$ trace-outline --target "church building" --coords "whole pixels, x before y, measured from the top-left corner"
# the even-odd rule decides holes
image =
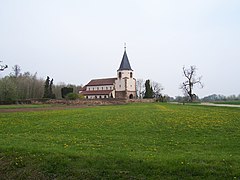
[[[84,97],[88,99],[105,98],[112,98],[131,99],[136,98],[136,80],[133,76],[133,71],[130,65],[125,46],[123,57],[119,68],[117,71],[117,77],[100,79],[94,79],[92,80],[79,91],[79,93],[83,95]]]

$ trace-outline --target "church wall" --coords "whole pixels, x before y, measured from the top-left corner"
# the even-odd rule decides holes
[[[128,79],[127,86],[127,90],[130,91],[136,91],[136,80],[132,78],[130,79]]]
[[[103,86],[87,86],[86,89],[88,91],[93,91],[96,90],[94,91],[99,90],[113,90],[114,89],[114,85],[105,85]]]
[[[125,78],[127,78],[127,90],[130,91],[136,91],[136,83],[134,78],[133,77],[131,78],[130,76],[132,72],[132,77],[133,75],[133,71],[129,70],[122,70],[122,71],[118,71],[117,73],[117,77],[118,77],[116,81],[115,80],[116,88],[115,86],[116,91],[125,91],[126,87],[125,89]],[[121,74],[121,78],[119,78],[119,72],[121,72],[122,76]]]
[[[116,88],[115,86],[116,91],[125,91],[125,79],[117,79],[115,82],[116,86]],[[129,78],[131,79],[127,79],[127,90],[130,91],[136,91],[136,80],[133,78]]]
[[[88,94],[87,99],[104,99],[109,98],[109,95],[89,95]],[[86,98],[86,97],[85,96],[85,98]]]
[[[115,94],[116,98],[119,99],[126,99],[126,91],[116,91]]]
[[[122,74],[122,78],[126,78],[124,77],[130,78],[130,72],[134,73],[132,71],[128,70],[120,70],[122,71],[118,71],[118,73],[121,72]]]
[[[116,91],[125,91],[125,80],[123,79],[117,79],[115,82],[115,87]]]

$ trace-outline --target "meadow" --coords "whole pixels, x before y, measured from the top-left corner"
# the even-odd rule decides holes
[[[162,103],[139,103],[134,104],[107,106],[101,106],[78,109],[52,110],[30,112],[0,113],[0,178],[5,179],[240,179],[240,108],[181,105]]]

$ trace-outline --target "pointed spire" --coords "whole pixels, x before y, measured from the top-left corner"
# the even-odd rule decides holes
[[[123,70],[132,70],[127,56],[126,49],[126,43],[124,43],[124,54],[119,68],[118,71]]]

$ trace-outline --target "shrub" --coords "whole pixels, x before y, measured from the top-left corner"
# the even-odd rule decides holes
[[[71,100],[75,100],[79,98],[79,95],[76,93],[68,93],[66,96],[67,99]]]
[[[67,96],[68,94],[73,93],[73,88],[71,87],[63,87],[62,89],[61,87],[61,92],[62,98],[68,97]]]

